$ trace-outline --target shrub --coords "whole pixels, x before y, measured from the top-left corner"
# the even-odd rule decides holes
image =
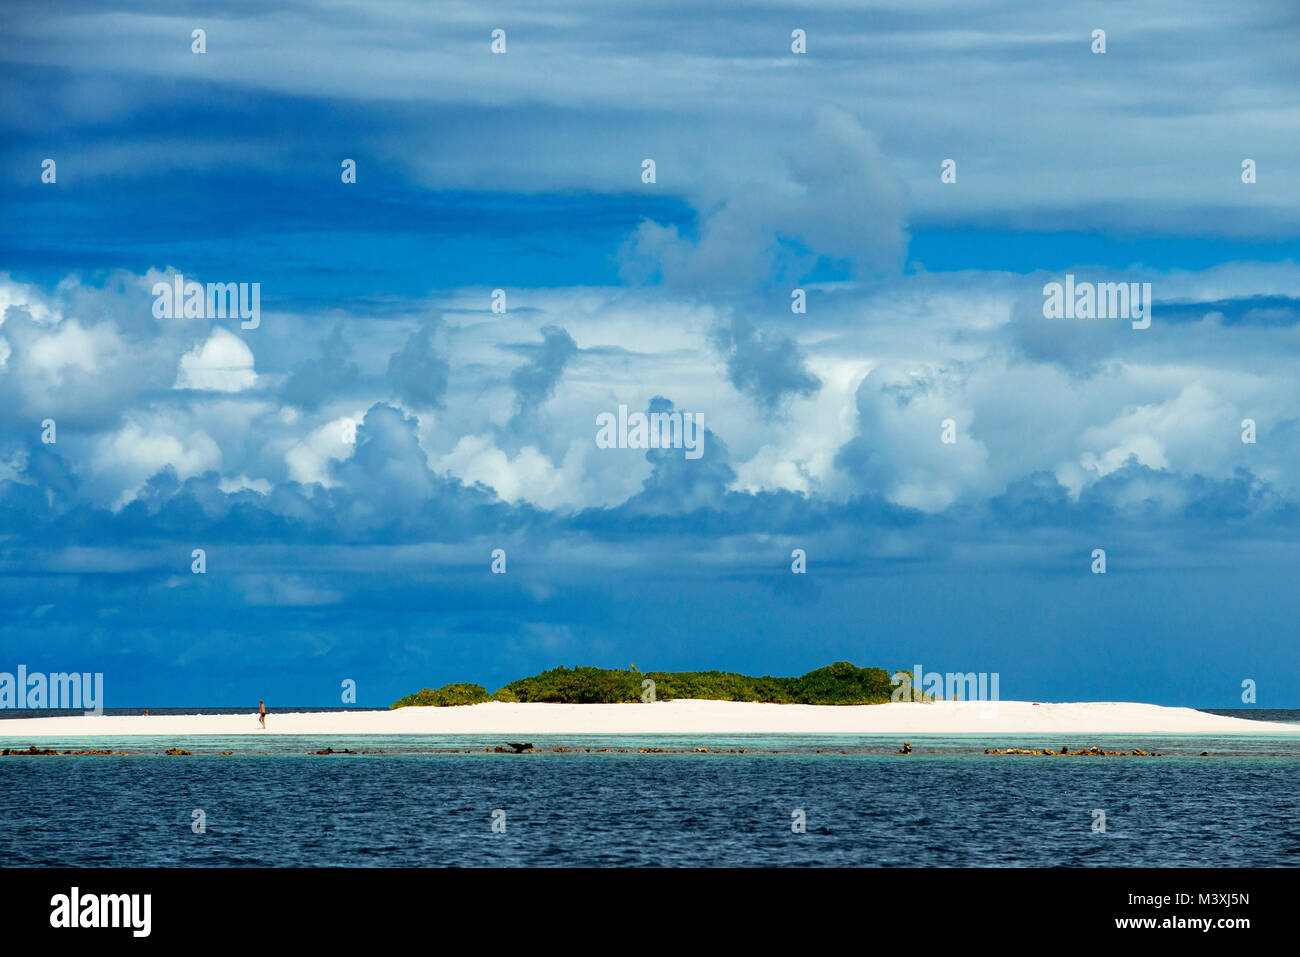
[[[560,667],[511,682],[490,697],[500,701],[567,703],[620,703],[641,701],[643,680],[653,679],[657,701],[679,698],[835,705],[887,703],[893,690],[889,673],[880,668],[859,668],[848,662],[838,662],[797,677],[752,676],[716,671],[675,673],[601,669],[592,667]],[[427,690],[402,701],[417,704],[435,702],[421,698],[438,694]]]
[[[406,696],[400,699],[391,706],[393,709],[410,706],[431,706],[442,707],[475,704],[490,700],[490,696],[483,687],[476,684],[460,683],[450,683],[435,690],[423,689],[415,694]]]

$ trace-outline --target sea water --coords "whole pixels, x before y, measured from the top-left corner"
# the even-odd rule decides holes
[[[286,736],[267,733],[225,737],[0,739],[0,747],[113,748],[130,756],[0,756],[0,858],[9,866],[1259,866],[1300,866],[1300,736],[1080,735],[907,736],[913,753],[900,756],[897,735],[532,736],[537,753],[497,753],[504,741],[476,736]],[[1095,745],[1111,751],[1140,748],[1161,757],[985,755],[984,747],[1085,748]],[[327,747],[359,753],[315,755],[308,752]],[[165,755],[168,746],[195,752],[188,756]]]

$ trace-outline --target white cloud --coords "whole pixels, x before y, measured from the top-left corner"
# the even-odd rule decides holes
[[[364,420],[364,410],[358,410],[351,415],[337,418],[313,430],[284,454],[291,479],[302,484],[319,484],[328,488],[334,484],[329,475],[329,465],[331,461],[341,461],[350,458],[355,450],[355,432],[357,425]],[[292,418],[297,421],[296,413]]]
[[[239,392],[252,387],[256,382],[253,353],[242,339],[221,328],[216,328],[206,342],[181,357],[174,388],[224,392]]]
[[[784,490],[823,495],[844,484],[834,473],[834,458],[840,447],[852,437],[857,424],[856,391],[871,368],[871,361],[863,359],[838,360],[827,356],[809,360],[808,367],[822,382],[821,388],[809,399],[792,402],[787,419],[768,418],[766,428],[746,430],[760,436],[763,443],[748,460],[732,462],[737,477],[732,488],[745,491]]]
[[[8,273],[0,272],[0,326],[4,325],[7,310],[11,306],[26,310],[35,322],[42,324],[52,324],[60,318],[34,286],[13,282]]]
[[[272,483],[264,478],[251,479],[243,473],[235,476],[221,478],[218,484],[221,492],[228,493],[244,490],[252,490],[265,495],[270,493],[273,489]]]
[[[721,307],[659,289],[511,289],[511,313],[488,321],[467,310],[485,308],[485,290],[462,289],[354,341],[360,377],[338,389],[317,412],[282,406],[249,391],[282,378],[318,323],[315,315],[286,315],[258,344],[257,364],[238,332],[168,323],[155,330],[118,326],[123,307],[118,291],[64,283],[82,315],[103,316],[94,324],[73,317],[46,327],[12,311],[3,333],[13,347],[0,381],[1,414],[29,429],[48,415],[59,423],[59,447],[90,499],[128,501],[158,469],[171,465],[182,478],[216,469],[222,489],[268,492],[285,479],[329,486],[332,467],[354,455],[345,427],[389,395],[375,377],[421,315],[441,305],[452,367],[445,409],[418,412],[420,448],[431,469],[492,488],[503,500],[553,508],[613,506],[640,492],[651,465],[634,449],[593,453],[596,413],[645,407],[660,395],[682,410],[700,413],[720,443],[705,446],[710,457],[725,444],[738,491],[787,490],[838,501],[867,492],[930,511],[995,495],[1031,472],[1049,472],[1076,495],[1135,456],[1149,467],[1222,479],[1245,467],[1288,495],[1300,488],[1294,443],[1300,383],[1292,371],[1300,343],[1300,327],[1279,323],[1160,319],[1145,333],[1123,329],[1096,365],[1081,369],[1023,352],[1013,314],[1026,289],[1041,297],[1042,276],[967,272],[905,276],[883,282],[810,284],[808,314],[793,317],[782,289],[769,313],[737,303]],[[707,331],[737,314],[753,315],[777,336],[789,337],[822,387],[768,414],[737,393]],[[581,346],[534,423],[512,430],[510,378],[546,323],[562,324]],[[1133,280],[1152,279],[1173,298],[1234,297],[1295,287],[1300,267],[1279,263],[1216,267],[1199,273],[1132,270]],[[1239,423],[1247,416],[1259,422],[1259,444],[1242,446]],[[1058,323],[1059,354],[1089,330]],[[958,445],[939,444],[939,423],[957,419]],[[51,313],[72,312],[57,295]]]
[[[202,58],[167,40],[192,26],[185,18],[126,11],[14,22],[15,41],[43,66],[116,78],[107,88],[132,89],[127,80],[163,78],[129,101],[94,94],[95,84],[82,81],[79,96],[59,98],[60,114],[81,121],[149,109],[165,89],[196,78],[277,95],[382,103],[393,118],[375,142],[378,150],[437,188],[616,191],[636,187],[640,158],[652,154],[660,163],[659,191],[687,197],[723,181],[768,184],[782,175],[785,145],[797,140],[809,110],[823,104],[853,113],[879,140],[909,190],[917,217],[1024,221],[1069,211],[1071,227],[1186,227],[1253,233],[1288,231],[1300,206],[1300,160],[1290,145],[1296,118],[1286,19],[1270,4],[1197,4],[1170,18],[1158,5],[1131,5],[1104,56],[1089,53],[1090,26],[1075,6],[1027,5],[1008,20],[1004,3],[981,3],[913,2],[903,12],[862,18],[851,4],[801,4],[797,21],[808,30],[809,54],[791,55],[788,29],[722,5],[629,4],[627,17],[593,18],[589,4],[564,2],[511,11],[510,53],[492,57],[480,12],[417,4],[338,4],[338,16],[311,21],[276,12],[230,15],[221,24],[222,44]],[[78,154],[79,173],[112,176],[124,167],[166,170],[178,162],[170,136],[156,136],[124,146],[114,138],[90,142]],[[196,162],[292,163],[284,131],[270,130],[254,143],[209,138]],[[1185,90],[1206,69],[1216,77],[1214,95],[1190,101]],[[1260,185],[1242,188],[1237,165],[1247,154],[1259,160]],[[210,73],[203,64],[240,50],[240,69]],[[957,159],[958,183],[940,184],[939,162]],[[16,115],[30,128],[47,118],[32,103]],[[494,149],[484,151],[482,126],[463,117],[478,117],[491,126]],[[427,117],[453,111],[431,130]],[[850,225],[828,216],[828,229]]]
[[[75,368],[90,374],[98,373],[103,366],[116,360],[124,345],[111,323],[100,323],[87,328],[75,319],[68,319],[58,325],[53,332],[36,338],[28,347],[26,355],[29,366],[46,377],[54,386],[62,383],[64,369]]]
[[[493,489],[499,497],[508,502],[528,501],[545,508],[553,508],[586,504],[590,494],[583,475],[584,460],[594,445],[594,431],[592,440],[574,439],[569,445],[563,460],[558,468],[534,446],[526,446],[513,458],[495,446],[488,436],[464,435],[452,451],[439,460],[437,468],[460,479],[467,484],[480,483]]]
[[[114,505],[119,508],[135,498],[146,480],[165,468],[173,467],[178,478],[183,480],[219,467],[222,460],[221,450],[207,433],[199,429],[181,437],[167,432],[162,422],[146,426],[130,421],[116,433],[102,436],[97,443],[93,457],[93,468],[106,480],[123,488]]]

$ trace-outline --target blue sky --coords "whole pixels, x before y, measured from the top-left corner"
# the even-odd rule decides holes
[[[368,706],[457,679],[490,687],[559,663],[798,674],[837,658],[894,668],[999,672],[1003,698],[1239,706],[1242,680],[1256,680],[1260,707],[1300,707],[1296,662],[1300,307],[1300,70],[1294,5],[1155,4],[785,3],[590,3],[298,3],[4,5],[0,28],[0,669],[104,671],[107,705],[336,704],[345,678]],[[704,415],[705,455],[596,447],[596,415],[657,404]],[[1043,319],[1043,285],[1068,273],[1090,282],[1151,282],[1154,321]],[[154,318],[152,286],[177,274],[202,282],[260,282],[262,322]],[[207,574],[190,574],[192,549],[207,551]],[[1107,550],[1107,574],[1090,573],[1092,549]],[[489,573],[494,548],[507,551],[507,574]],[[793,29],[807,31],[807,55],[790,53]],[[794,548],[807,551],[807,575],[790,573]],[[807,313],[791,313],[791,289],[806,290]],[[357,161],[357,183],[341,183],[342,159]],[[507,31],[507,53],[489,51],[494,28]],[[207,53],[191,53],[193,29],[206,29]],[[41,182],[43,159],[57,161],[57,182]]]

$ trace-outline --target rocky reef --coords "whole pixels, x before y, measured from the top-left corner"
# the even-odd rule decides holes
[[[1058,750],[1010,748],[1004,749],[985,749],[985,754],[1006,754],[1029,755],[1060,756],[1162,756],[1157,753],[1151,753],[1139,748],[1135,748],[1129,751],[1109,751],[1095,746],[1090,748],[1071,751],[1064,746]]]

